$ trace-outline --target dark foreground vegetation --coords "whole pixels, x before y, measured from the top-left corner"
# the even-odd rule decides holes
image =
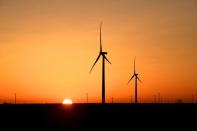
[[[141,104],[137,105],[131,104],[108,104],[104,105],[98,104],[75,104],[71,105],[53,104],[16,104],[18,105],[10,104],[4,104],[0,106],[0,120],[1,130],[28,130],[52,130],[56,131],[61,130],[93,130],[91,131],[98,130],[137,130],[135,129],[142,130],[146,129],[149,130],[151,129],[156,130],[168,130],[173,127],[176,129],[187,128],[190,130],[197,130],[197,104]]]

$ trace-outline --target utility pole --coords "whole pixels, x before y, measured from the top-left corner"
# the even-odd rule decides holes
[[[194,103],[197,103],[197,92],[195,95],[196,99],[195,98]]]
[[[114,98],[112,96],[111,101],[112,104],[114,102]]]
[[[194,94],[192,94],[192,103],[195,103],[194,96]]]
[[[160,103],[163,103],[163,97],[161,95],[160,99]]]
[[[16,93],[14,94],[15,98],[15,105],[16,103]]]
[[[89,102],[88,99],[88,93],[86,93],[86,102],[88,103]]]
[[[160,103],[161,99],[160,101],[161,97],[160,99],[160,93],[158,93],[158,101],[159,105]]]
[[[154,95],[154,102],[152,103],[157,103],[157,97],[158,96]]]

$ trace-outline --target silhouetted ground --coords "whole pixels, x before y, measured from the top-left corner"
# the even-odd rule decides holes
[[[98,104],[75,104],[71,105],[53,104],[31,104],[17,105],[5,104],[0,106],[0,129],[9,130],[35,130],[82,130],[80,129],[87,130],[116,130],[133,130],[137,128],[139,130],[146,128],[148,130],[161,130],[165,129],[168,130],[173,127],[177,129],[185,128],[195,130],[197,129],[197,104],[141,104],[137,105],[131,104],[108,104],[104,105]]]

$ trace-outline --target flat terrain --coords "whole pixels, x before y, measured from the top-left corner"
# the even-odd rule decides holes
[[[9,130],[47,130],[81,130],[79,129],[88,130],[104,130],[108,129],[111,130],[115,129],[120,130],[137,129],[153,129],[157,130],[158,126],[162,129],[168,129],[172,127],[179,128],[186,127],[196,131],[197,123],[197,104],[137,104],[139,105],[131,104],[108,104],[104,105],[98,104],[75,104],[71,105],[53,104],[16,104],[18,105],[10,104],[2,104],[0,107],[0,129]]]

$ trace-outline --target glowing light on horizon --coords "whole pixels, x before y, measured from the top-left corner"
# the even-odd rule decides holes
[[[73,103],[71,99],[64,99],[63,102],[63,104],[69,105]]]

